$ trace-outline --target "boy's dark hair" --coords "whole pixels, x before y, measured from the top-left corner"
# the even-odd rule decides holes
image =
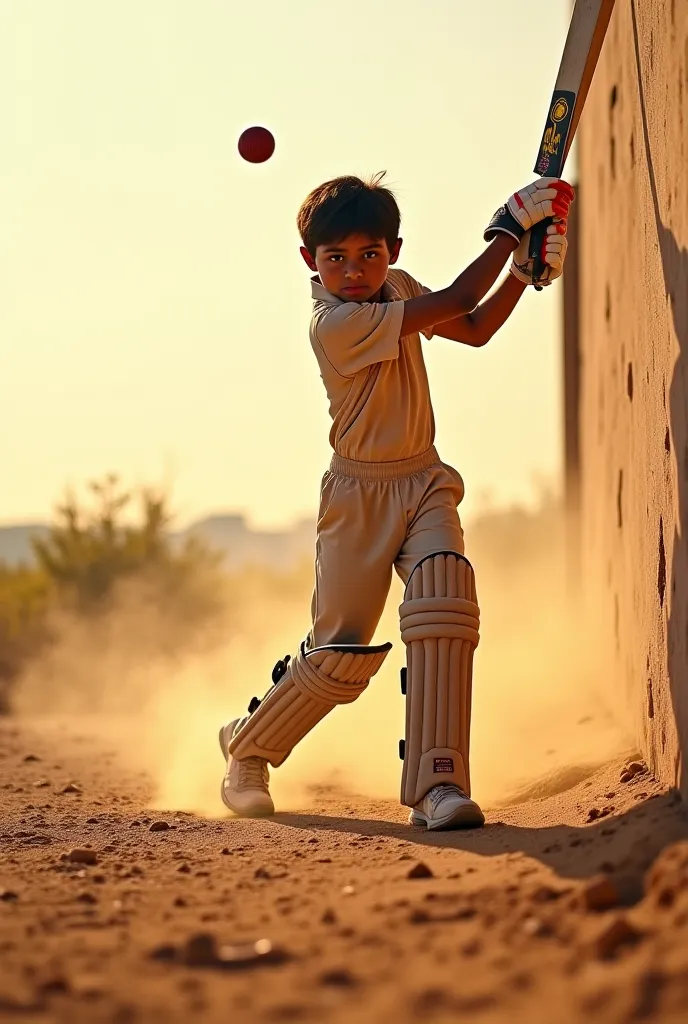
[[[367,181],[354,176],[344,176],[325,182],[310,193],[300,208],[297,220],[298,229],[304,245],[314,258],[318,245],[335,244],[352,234],[364,234],[376,239],[384,238],[390,251],[398,240],[401,215],[394,194],[382,184],[384,177],[383,171]]]

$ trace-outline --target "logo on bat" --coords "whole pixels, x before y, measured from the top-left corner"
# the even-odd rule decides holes
[[[556,176],[560,173],[570,126],[575,97],[575,93],[556,93],[551,104],[547,126],[541,143],[540,154],[536,169],[542,176],[548,173]]]

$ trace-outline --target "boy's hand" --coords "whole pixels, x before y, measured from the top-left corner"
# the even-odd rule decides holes
[[[547,217],[567,218],[570,204],[575,196],[574,190],[567,182],[554,178],[540,178],[532,184],[512,195],[504,206],[495,213],[484,233],[484,238],[488,243],[499,233],[506,233],[520,242],[525,232]]]
[[[510,273],[524,284],[542,287],[547,286],[562,275],[568,247],[568,242],[566,236],[567,225],[565,220],[559,220],[549,225],[541,254],[541,259],[545,269],[540,275],[536,277],[533,259],[530,257],[529,248],[531,235],[530,231],[526,232],[514,253]]]

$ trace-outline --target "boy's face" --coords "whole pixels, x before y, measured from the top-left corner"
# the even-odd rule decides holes
[[[321,282],[327,291],[345,301],[362,302],[379,300],[381,288],[385,282],[389,266],[397,261],[402,242],[399,238],[391,252],[385,239],[374,239],[365,235],[351,235],[336,243],[318,246],[314,259],[304,246],[300,250],[304,260],[311,270],[318,273]]]

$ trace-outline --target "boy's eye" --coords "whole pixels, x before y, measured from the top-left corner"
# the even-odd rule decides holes
[[[339,254],[331,254],[329,258],[330,261],[335,262],[341,261],[344,258]]]
[[[379,254],[375,251],[369,251],[364,254],[365,258],[376,258]]]

